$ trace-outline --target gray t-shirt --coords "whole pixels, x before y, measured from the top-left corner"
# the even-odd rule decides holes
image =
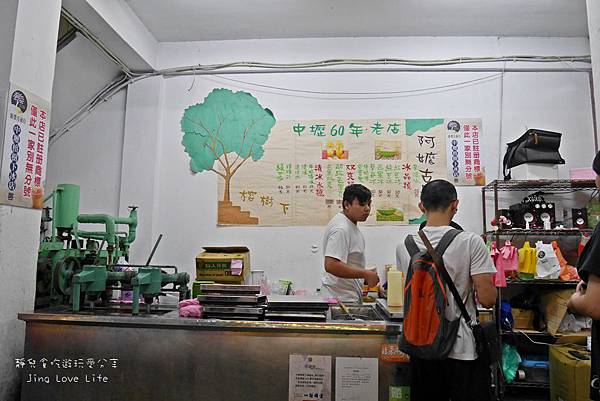
[[[341,261],[355,268],[365,268],[366,263],[365,252],[365,243],[363,235],[355,224],[347,218],[343,212],[339,212],[333,217],[326,228],[323,240],[323,250],[324,256],[332,257]],[[322,278],[322,291],[324,295],[336,297],[344,302],[353,302],[360,303],[362,299],[362,279],[358,279],[340,278],[325,271]]]
[[[478,235],[468,232],[461,232],[448,247],[442,257],[446,268],[465,304],[466,308],[472,319],[476,317],[476,309],[473,293],[473,283],[471,276],[486,273],[496,273],[495,267],[483,240]],[[449,306],[446,310],[446,318],[450,320],[461,318],[456,342],[448,358],[462,360],[473,360],[477,358],[475,347],[475,342],[472,331],[467,325],[461,314],[460,310],[451,293],[448,290]],[[451,226],[432,227],[426,226],[423,230],[434,248],[435,248],[445,233],[450,230]],[[410,263],[410,256],[403,242],[397,246],[396,251],[397,267],[406,274]],[[411,234],[421,250],[426,249],[418,234]]]

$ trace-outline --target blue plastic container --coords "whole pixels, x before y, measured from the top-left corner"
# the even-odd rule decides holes
[[[538,355],[530,355],[522,357],[521,365],[521,369],[525,372],[525,376],[524,381],[528,382],[543,383],[549,383],[549,362],[546,356]]]

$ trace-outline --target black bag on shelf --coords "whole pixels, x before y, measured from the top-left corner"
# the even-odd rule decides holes
[[[504,180],[511,180],[510,168],[518,166],[527,163],[556,164],[565,164],[565,160],[560,156],[559,149],[562,134],[560,133],[536,129],[528,129],[523,135],[516,140],[507,144],[507,150],[503,162],[503,166]]]

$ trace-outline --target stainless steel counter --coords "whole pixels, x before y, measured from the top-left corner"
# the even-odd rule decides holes
[[[18,318],[26,322],[26,333],[24,358],[35,360],[37,365],[35,369],[26,364],[21,370],[23,374],[22,400],[163,400],[180,399],[211,400],[286,401],[288,396],[288,367],[290,354],[305,354],[353,357],[379,358],[379,401],[388,400],[389,386],[401,384],[405,379],[406,365],[387,361],[382,357],[382,344],[397,344],[400,324],[383,321],[330,321],[321,323],[211,320],[179,317],[176,311],[163,314],[132,316],[117,313],[75,314],[55,310],[50,313],[21,313]],[[42,368],[40,364],[41,359],[47,360],[47,368]],[[92,358],[95,362],[91,368],[88,363]],[[57,383],[55,379],[72,381]]]
[[[322,322],[290,322],[229,320],[186,318],[180,318],[175,310],[162,314],[154,314],[139,316],[130,316],[123,314],[78,314],[54,312],[50,313],[19,313],[19,319],[28,322],[79,326],[136,327],[169,329],[204,330],[251,331],[281,331],[333,333],[362,333],[398,334],[401,326],[399,323],[386,321],[344,320]]]

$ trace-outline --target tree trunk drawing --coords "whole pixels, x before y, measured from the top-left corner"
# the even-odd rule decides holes
[[[257,225],[260,220],[256,217],[252,217],[250,212],[242,210],[242,206],[237,206],[232,203],[230,194],[231,188],[231,180],[235,172],[230,170],[224,174],[218,173],[224,180],[225,185],[224,187],[223,200],[218,202],[218,224],[228,224],[239,225],[248,224]]]
[[[224,202],[229,202],[230,200],[230,183],[232,176],[233,175],[228,175],[224,177],[225,183],[223,199]]]

